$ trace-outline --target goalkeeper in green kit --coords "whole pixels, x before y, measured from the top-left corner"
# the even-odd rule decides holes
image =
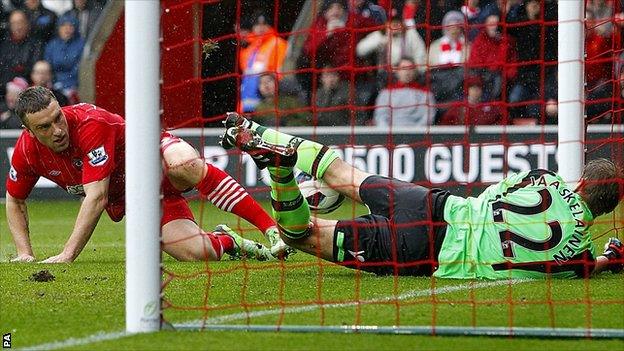
[[[357,169],[340,159],[334,151],[324,145],[266,128],[235,113],[229,113],[225,122],[226,130],[220,141],[225,148],[237,147],[250,154],[259,168],[269,168],[273,212],[284,240],[292,247],[344,266],[383,275],[431,275],[443,278],[479,278],[490,279],[556,277],[568,278],[587,277],[604,270],[621,271],[624,265],[624,247],[618,238],[610,238],[602,254],[597,255],[589,233],[594,218],[614,210],[624,195],[624,182],[621,170],[608,159],[597,159],[587,163],[581,180],[575,189],[569,188],[560,176],[553,172],[539,169],[514,174],[488,188],[478,197],[458,197],[440,189],[431,189],[390,178],[367,173]],[[311,219],[310,211],[299,190],[293,174],[294,167],[322,180],[337,191],[367,206],[370,214],[347,220]]]

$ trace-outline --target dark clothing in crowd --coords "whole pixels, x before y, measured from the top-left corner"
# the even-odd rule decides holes
[[[9,35],[9,18],[11,11],[21,8],[21,0],[9,0],[5,5],[4,1],[0,0],[0,41],[4,39],[5,37]]]
[[[46,8],[41,3],[38,8],[34,10],[31,10],[26,7],[23,9],[29,20],[31,27],[31,35],[42,42],[46,42],[54,36],[56,32],[56,23],[57,17],[54,12]]]
[[[78,88],[78,73],[79,65],[84,45],[84,39],[81,38],[77,29],[77,20],[73,17],[63,15],[59,21],[59,25],[66,21],[72,24],[75,29],[74,35],[69,40],[64,40],[57,36],[48,43],[45,49],[44,58],[51,64],[55,76],[54,87],[59,90],[74,89]]]
[[[5,87],[6,83],[18,76],[25,77],[29,77],[33,66],[35,62],[41,59],[42,53],[41,43],[37,40],[31,37],[26,37],[23,41],[17,42],[7,38],[0,43],[0,97],[4,96]]]
[[[359,7],[353,11],[363,18],[370,18],[375,24],[380,25],[386,23],[387,19],[386,13],[382,7],[373,3],[373,2],[369,0],[365,0]]]
[[[61,107],[70,105],[69,100],[64,94],[63,92],[57,89],[53,88],[49,89],[51,90],[55,97],[56,97],[57,101]]]
[[[349,84],[344,81],[340,81],[334,89],[324,89],[320,87],[317,90],[315,108],[323,108],[342,107],[342,108],[334,110],[319,112],[316,113],[316,117],[314,120],[314,124],[320,126],[346,126],[350,125],[349,92]]]
[[[265,126],[306,126],[311,124],[310,115],[308,111],[303,111],[304,107],[295,97],[284,95],[279,95],[277,101],[273,98],[264,98],[256,107],[255,113],[252,117],[253,120]]]
[[[3,107],[0,107],[0,129],[21,129],[22,125],[22,124],[19,118],[15,113],[13,110],[6,111],[2,111]]]
[[[87,6],[87,8],[81,11],[75,8],[65,13],[64,16],[70,16],[75,17],[78,21],[78,26],[76,29],[78,30],[80,37],[86,40],[91,30],[95,27],[95,23],[97,20],[101,11],[101,8],[96,6]]]

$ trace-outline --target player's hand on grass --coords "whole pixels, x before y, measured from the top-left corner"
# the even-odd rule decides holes
[[[18,256],[10,260],[10,262],[25,262],[25,263],[29,262],[33,262],[35,261],[35,257],[33,255],[29,254],[19,254]]]
[[[65,254],[67,253],[63,252],[58,255],[54,256],[53,256],[39,262],[40,263],[69,263],[73,262],[74,258],[73,255]]]
[[[614,273],[618,273],[622,271],[624,267],[624,261],[623,263],[624,253],[624,246],[621,241],[617,238],[610,238],[605,245],[605,249],[603,255],[608,258],[609,262],[608,268]]]

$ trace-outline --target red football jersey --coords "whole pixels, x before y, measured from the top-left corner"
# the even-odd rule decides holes
[[[124,151],[125,144],[124,133],[124,121],[122,117],[90,104],[82,104],[63,107],[62,111],[67,120],[70,145],[66,150],[57,154],[42,144],[25,129],[16,143],[11,162],[11,168],[6,184],[7,191],[12,196],[19,199],[27,198],[39,177],[44,177],[54,182],[71,194],[84,195],[83,184],[101,180],[110,176],[109,195],[109,202],[112,203],[124,197],[124,170],[125,166]]]
[[[85,196],[83,185],[109,177],[108,204],[106,210],[113,221],[120,221],[125,213],[125,122],[122,117],[90,104],[80,104],[61,108],[67,120],[70,145],[66,150],[57,154],[42,144],[27,131],[23,131],[16,143],[6,184],[7,191],[12,196],[19,199],[26,199],[32,190],[39,177],[44,177],[54,182],[72,194]],[[177,219],[189,219],[194,221],[193,215],[184,197],[169,181],[167,177],[163,177],[161,188],[163,195],[163,213],[161,224]],[[173,143],[181,140],[164,131],[161,137],[173,138]]]

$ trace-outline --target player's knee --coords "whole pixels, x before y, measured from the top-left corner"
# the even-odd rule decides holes
[[[181,253],[180,252],[170,255],[173,257],[177,260],[183,262],[192,262],[196,261],[194,258],[194,256],[188,253]]]
[[[205,166],[205,163],[199,158],[194,158],[192,159],[184,159],[178,160],[172,163],[168,163],[166,171],[167,175],[170,179],[174,179],[180,181],[184,181],[188,183],[193,186],[201,181]]]
[[[206,166],[204,160],[201,159],[195,149],[185,142],[180,142],[166,149],[163,155],[163,159],[165,166],[166,175],[176,187],[183,188],[188,188],[193,187],[200,182],[204,174]]]

